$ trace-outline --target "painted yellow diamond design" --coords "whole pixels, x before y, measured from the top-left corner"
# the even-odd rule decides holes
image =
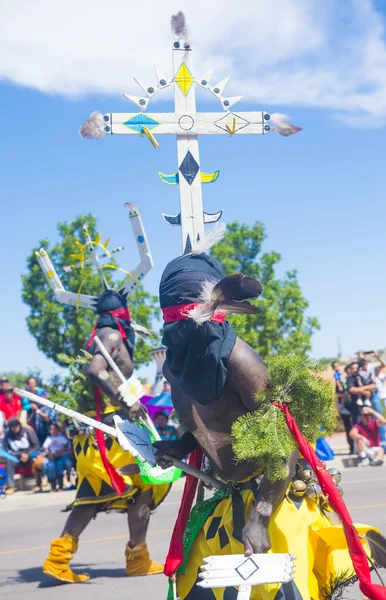
[[[181,90],[185,97],[187,96],[194,81],[194,78],[185,63],[182,63],[179,68],[175,76],[174,80]]]

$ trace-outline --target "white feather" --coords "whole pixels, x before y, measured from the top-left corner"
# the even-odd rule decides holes
[[[212,229],[206,232],[202,238],[194,243],[191,254],[196,255],[202,254],[208,251],[214,244],[222,239],[225,233],[226,229],[226,225],[223,223],[217,223]]]
[[[286,137],[299,131],[302,129],[290,123],[290,117],[287,115],[279,113],[275,113],[271,115],[271,121],[273,125],[275,130],[281,135]]]
[[[100,112],[96,111],[90,115],[90,118],[83,123],[79,131],[81,138],[90,138],[99,139],[104,136],[104,123],[103,116]]]
[[[212,316],[214,311],[212,310],[210,305],[203,303],[188,311],[188,316],[199,325],[201,325],[209,320]]]
[[[201,289],[200,293],[198,297],[199,301],[203,303],[210,303],[213,289],[218,282],[219,280],[216,281],[212,279],[210,280],[205,280],[201,285]]]
[[[211,299],[213,289],[218,282],[214,280],[205,280],[201,285],[201,290],[198,298],[201,303],[187,313],[189,317],[199,325],[201,325],[210,319],[214,313],[213,306]]]

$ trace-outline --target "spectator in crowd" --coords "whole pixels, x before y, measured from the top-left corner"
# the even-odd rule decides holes
[[[55,491],[58,483],[59,490],[63,490],[63,475],[66,470],[69,476],[72,466],[72,462],[68,455],[70,448],[70,443],[66,436],[62,433],[58,424],[56,423],[52,423],[49,428],[49,435],[43,445],[43,449],[47,457],[47,459],[43,462],[42,469],[43,474],[46,475],[53,491]]]
[[[4,394],[6,388],[7,390],[10,386],[9,381],[7,377],[4,376],[0,378],[0,400],[3,399],[4,399]]]
[[[360,466],[380,466],[383,462],[384,450],[380,443],[380,436],[379,429],[386,424],[386,419],[379,413],[369,407],[363,407],[360,415],[360,419],[359,423],[354,425],[350,433],[350,435],[355,442],[360,460]]]
[[[31,402],[28,418],[28,423],[35,431],[42,447],[49,433],[49,427],[51,423],[58,423],[58,416],[55,410],[49,407],[41,405],[39,406],[33,402]],[[43,388],[37,386],[36,378],[31,377],[28,381],[27,386],[28,391],[42,397],[46,397],[47,393]]]
[[[160,412],[155,415],[154,419],[154,423],[157,430],[162,440],[170,441],[171,440],[177,440],[178,438],[177,431],[175,427],[171,425],[168,425],[168,417],[164,412]]]
[[[376,357],[380,363],[380,367],[383,368],[386,366],[384,362],[376,352],[372,350],[373,351],[360,353],[359,368],[359,374],[362,380],[363,385],[372,385],[376,387],[372,392],[370,400],[372,406],[378,413],[382,413],[382,405],[377,393],[376,371],[378,370],[375,364],[369,363],[368,358],[369,355]],[[386,442],[386,428],[381,426],[380,432],[381,442]]]
[[[377,388],[377,395],[380,401],[381,407],[381,411],[377,411],[379,412],[383,412],[386,408],[386,368],[382,368],[378,374],[375,379]]]
[[[6,427],[10,419],[14,418],[18,419],[21,411],[21,398],[13,393],[13,388],[7,383],[7,387],[4,387],[2,391],[2,396],[0,400],[0,410],[3,414],[4,424]]]
[[[341,367],[337,361],[334,361],[331,365],[333,369],[334,373],[335,388],[336,394],[337,408],[345,428],[347,441],[348,442],[350,454],[354,454],[354,442],[350,436],[350,432],[352,428],[352,416],[349,407],[349,396],[346,385],[346,380]]]
[[[164,380],[163,383],[163,388],[162,393],[167,393],[171,391],[171,387],[168,381],[166,380]]]
[[[22,427],[19,420],[11,417],[8,422],[8,427],[4,436],[3,445],[4,450],[10,454],[20,462],[25,464],[29,462],[38,455],[39,449],[39,441],[34,431],[28,427]],[[7,495],[12,494],[16,491],[14,477],[18,464],[13,460],[7,459],[8,487],[6,491]]]
[[[5,469],[1,466],[0,467],[0,499],[4,499],[5,498],[5,494],[7,481],[7,473]]]
[[[346,371],[348,375],[347,380],[347,388],[350,395],[352,420],[353,424],[357,423],[360,412],[363,406],[371,407],[371,403],[370,399],[373,391],[376,389],[376,385],[372,383],[368,385],[364,385],[359,374],[359,363],[356,360],[346,367]]]

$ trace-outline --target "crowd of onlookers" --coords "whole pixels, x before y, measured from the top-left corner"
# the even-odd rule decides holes
[[[368,351],[359,353],[359,359],[351,362],[344,367],[337,361],[332,363],[334,375],[337,403],[339,413],[345,428],[347,440],[351,454],[358,454],[361,466],[378,466],[382,464],[386,445],[386,419],[384,415],[386,411],[386,364],[376,351]],[[369,362],[369,357],[373,357],[378,360],[378,363]]]
[[[32,476],[35,480],[35,491],[62,491],[65,479],[69,487],[74,484],[75,472],[75,463],[71,440],[66,434],[70,424],[68,420],[60,420],[57,412],[51,408],[31,402],[25,397],[20,397],[13,393],[13,388],[6,377],[0,377],[0,496],[13,494],[16,490],[16,476]],[[178,440],[179,430],[170,421],[167,412],[160,410],[154,417],[154,423],[162,440]],[[43,398],[47,396],[46,390],[37,384],[35,377],[28,377],[25,386],[25,390]],[[171,386],[164,381],[164,392],[168,392]]]
[[[1,440],[0,463],[6,466],[1,467],[0,478],[0,486],[7,496],[16,492],[15,475],[27,476],[32,474],[35,478],[36,484],[35,490],[62,490],[65,473],[69,476],[74,463],[71,441],[66,437],[65,432],[68,422],[59,423],[58,414],[51,408],[31,402],[25,397],[20,397],[13,393],[13,388],[6,377],[1,377],[0,382],[0,436]],[[35,377],[30,377],[26,382],[25,390],[44,398],[47,394],[43,388],[38,386]]]
[[[25,397],[20,397],[13,393],[13,388],[6,377],[0,377],[0,495],[12,494],[16,491],[15,476],[32,475],[35,479],[35,491],[59,491],[63,489],[64,477],[69,485],[74,484],[75,466],[72,442],[65,433],[70,424],[67,419],[59,421],[59,414],[51,408],[31,402]],[[386,445],[386,362],[374,351],[359,353],[359,358],[344,366],[338,361],[332,362],[338,410],[345,429],[350,454],[358,454],[361,466],[376,466],[382,464]],[[160,409],[153,417],[156,428],[162,440],[176,440],[181,434],[180,427],[169,420],[169,411]],[[46,390],[37,384],[35,377],[28,377],[25,386],[25,390],[43,398],[47,396]],[[165,380],[163,393],[171,391],[169,385]],[[370,362],[369,357],[377,359],[378,363]]]

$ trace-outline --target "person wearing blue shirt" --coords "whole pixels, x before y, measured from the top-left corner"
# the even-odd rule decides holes
[[[41,446],[45,443],[44,442],[49,434],[49,428],[52,423],[58,424],[58,416],[55,410],[46,406],[38,405],[33,402],[29,402],[28,417],[28,423],[35,431]],[[37,385],[36,379],[34,377],[30,377],[27,381],[27,391],[32,393],[41,397],[47,397],[47,391]]]

